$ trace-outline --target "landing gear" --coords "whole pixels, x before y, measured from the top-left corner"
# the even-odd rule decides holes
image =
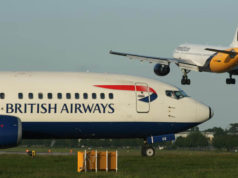
[[[235,84],[235,79],[231,78],[227,78],[226,80],[226,84]]]
[[[235,82],[236,82],[234,78],[232,78],[232,73],[229,73],[229,75],[230,77],[226,79],[226,84],[235,84]]]
[[[189,80],[187,74],[191,71],[184,69],[182,69],[183,75],[182,79],[181,80],[181,84],[184,85],[190,85],[191,82],[190,79]]]
[[[155,154],[155,149],[150,145],[146,143],[144,143],[144,145],[142,147],[141,151],[141,155],[147,157],[153,157]]]

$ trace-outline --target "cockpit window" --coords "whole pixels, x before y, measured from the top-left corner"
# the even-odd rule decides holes
[[[177,99],[182,99],[180,98],[188,97],[188,96],[184,91],[180,90],[178,91],[166,90],[165,94],[166,92],[166,96]]]

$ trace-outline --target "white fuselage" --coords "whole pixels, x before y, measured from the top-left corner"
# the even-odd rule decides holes
[[[192,64],[202,67],[206,64],[207,60],[213,55],[216,53],[214,52],[206,50],[204,49],[209,48],[217,48],[222,49],[224,50],[230,48],[228,47],[222,47],[203,45],[187,44],[183,44],[179,46],[174,50],[173,57],[177,59],[182,59],[186,62]]]
[[[189,97],[182,96],[177,98],[169,94],[170,91],[181,91],[177,88],[154,80],[143,78],[122,75],[83,73],[24,72],[0,72],[0,114],[19,117],[22,123],[23,138],[44,138],[48,137],[63,138],[132,138],[136,137],[141,138],[153,135],[157,135],[182,131],[207,120],[211,117],[211,109],[207,106],[196,101]]]

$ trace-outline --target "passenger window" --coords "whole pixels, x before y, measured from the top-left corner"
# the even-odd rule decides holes
[[[79,93],[75,93],[75,99],[79,99],[80,97]]]
[[[105,94],[104,93],[100,93],[100,97],[101,99],[105,99]]]
[[[18,97],[19,99],[23,99],[23,93],[18,93]]]
[[[57,93],[57,97],[58,99],[62,99],[62,93]]]
[[[92,93],[92,99],[96,99],[96,93]]]
[[[109,93],[109,99],[113,99],[114,98],[113,93]]]
[[[48,95],[48,99],[52,99],[53,97],[52,93],[48,93],[47,97]]]
[[[67,99],[71,99],[71,94],[70,93],[66,93],[66,97]]]
[[[0,93],[0,99],[4,99],[5,97],[5,93]]]
[[[83,97],[84,99],[88,99],[88,94],[87,93],[83,93]]]
[[[43,99],[43,93],[38,93],[38,97],[39,99]]]
[[[33,99],[33,93],[28,93],[28,97],[29,99]]]

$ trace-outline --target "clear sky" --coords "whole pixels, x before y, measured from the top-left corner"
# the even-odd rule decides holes
[[[81,0],[1,0],[0,5],[0,71],[17,71],[21,70],[28,71],[83,71],[117,73],[141,76],[163,81],[179,87],[186,91],[189,95],[211,106],[215,113],[214,117],[199,127],[204,129],[216,126],[227,128],[230,123],[238,122],[238,84],[231,86],[225,85],[225,80],[228,74],[218,74],[190,72],[189,76],[192,81],[192,86],[181,86],[180,82],[182,74],[178,68],[172,65],[170,74],[165,77],[156,76],[153,72],[153,65],[136,61],[131,61],[126,58],[110,55],[109,50],[121,51],[153,56],[172,57],[172,53],[175,47],[184,42],[225,46],[229,45],[233,38],[235,30],[238,25],[238,0],[201,0],[197,1],[193,0],[166,1],[156,0],[99,0]]]

